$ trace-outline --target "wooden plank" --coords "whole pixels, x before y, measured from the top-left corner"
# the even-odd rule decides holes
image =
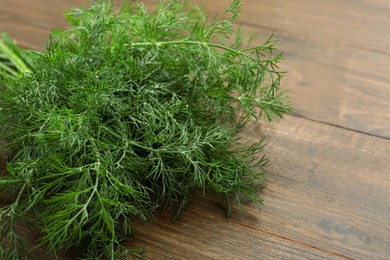
[[[371,50],[376,52],[390,54],[388,47],[390,43],[390,22],[389,18],[390,9],[390,5],[388,1],[379,0],[369,1],[361,1],[357,2],[353,0],[337,1],[339,0],[329,0],[325,3],[320,0],[296,0],[292,1],[278,0],[271,1],[261,0],[244,0],[242,7],[242,14],[239,19],[240,22],[257,27],[265,28],[272,31],[276,28],[279,31],[290,34],[297,35],[311,39],[318,39],[326,44],[330,43],[332,44],[343,45],[366,50]],[[191,0],[191,2],[204,6],[213,14],[217,12],[221,13],[231,1],[221,1]]]
[[[307,42],[304,38],[286,36],[282,36],[281,49],[286,51],[286,59],[282,67],[289,72],[282,81],[289,91],[289,95],[295,106],[295,115],[371,134],[389,139],[390,135],[390,56],[358,49],[352,49],[342,46],[327,46],[322,43],[311,41]]]
[[[279,47],[284,53],[286,58],[281,64],[281,68],[288,72],[282,80],[282,85],[288,90],[288,94],[295,106],[294,115],[332,124],[390,139],[390,55],[383,54],[349,47],[341,45],[327,44],[295,35],[276,33],[274,37],[281,40]],[[259,34],[264,38],[268,36],[270,32],[245,26],[246,31]]]
[[[140,247],[145,248],[150,251],[145,255],[145,259],[340,259],[339,256],[285,239],[228,221],[220,214],[209,211],[202,211],[198,209],[190,207],[187,210],[183,219],[179,221],[171,222],[172,213],[161,212],[156,220],[143,225],[137,226],[132,241],[128,242],[128,247]]]
[[[358,5],[353,1],[328,1],[325,9],[322,1],[260,1],[248,0],[243,2],[241,15],[239,20],[246,32],[259,34],[259,40],[265,40],[276,30],[275,38],[281,40],[279,47],[285,54],[286,60],[281,63],[281,69],[288,71],[281,84],[286,88],[295,108],[295,115],[383,137],[390,139],[390,53],[384,44],[379,50],[369,46],[372,39],[380,35],[381,41],[390,41],[390,26],[386,26],[390,21],[387,17],[390,6],[387,2],[374,1],[362,2]],[[220,13],[227,7],[230,1],[217,1],[191,0],[204,7],[213,15]],[[344,14],[345,10],[354,14],[352,20]],[[379,31],[375,29],[379,24],[378,19],[384,20]],[[353,35],[351,36],[345,26],[353,28]],[[146,1],[152,9],[152,1]],[[364,45],[358,40],[365,40]],[[355,32],[363,30],[363,34]],[[325,21],[329,23],[321,24]]]
[[[260,211],[249,202],[244,203],[245,215],[235,211],[232,221],[319,248],[355,259],[387,259],[390,255],[390,141],[293,117],[285,121],[270,125],[260,124],[247,128],[244,134],[245,138],[251,141],[258,139],[261,132],[266,134],[268,145],[265,149],[271,161],[268,177],[269,181],[267,189],[262,193],[266,207]],[[220,203],[209,199],[199,199],[192,202],[194,207],[215,212],[222,212]]]
[[[80,6],[85,6],[86,0],[80,0],[60,1],[40,0],[28,1],[20,0],[2,0],[0,6],[0,32],[6,32],[10,35],[12,39],[16,40],[19,45],[28,48],[41,50],[43,49],[50,30],[57,28],[65,28],[67,24],[64,16],[64,12],[68,11],[72,8]]]

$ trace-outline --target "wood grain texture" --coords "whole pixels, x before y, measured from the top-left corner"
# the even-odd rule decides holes
[[[390,39],[388,36],[390,29],[390,23],[388,16],[390,9],[390,5],[387,1],[379,0],[368,1],[364,0],[357,2],[353,0],[346,0],[342,1],[334,0],[329,0],[325,3],[320,0],[311,0],[313,1],[301,0],[288,1],[280,0],[269,1],[259,0],[245,0],[242,6],[242,14],[238,20],[242,23],[263,28],[272,31],[276,28],[279,31],[305,37],[308,39],[315,39],[322,40],[326,46],[329,43],[348,46],[358,49],[370,50],[376,52],[390,54],[390,52],[387,47],[390,43]],[[208,12],[212,14],[220,13],[232,2],[227,0],[223,1],[191,0],[191,2],[198,4],[207,8]]]
[[[256,140],[265,134],[268,144],[266,151],[271,161],[268,177],[268,187],[261,194],[265,201],[265,209],[259,210],[248,202],[244,203],[245,214],[236,209],[231,219],[226,221],[222,204],[212,197],[195,196],[181,221],[170,222],[170,213],[159,213],[155,220],[147,224],[137,225],[133,240],[126,243],[130,246],[142,246],[152,250],[146,257],[152,259],[342,259],[389,259],[390,255],[390,53],[390,3],[384,0],[340,1],[299,0],[285,1],[244,0],[240,20],[246,31],[259,34],[261,39],[265,39],[276,29],[276,37],[281,39],[280,48],[287,58],[281,68],[289,71],[281,83],[286,87],[295,106],[295,114],[284,121],[279,121],[273,124],[255,124],[247,128],[244,134],[247,141]],[[0,0],[0,31],[6,31],[24,47],[42,49],[50,29],[67,26],[62,13],[74,6],[85,5],[85,0],[54,1],[48,0]],[[218,1],[192,0],[192,2],[207,6],[210,15],[220,12],[232,1],[226,0]],[[36,255],[38,260],[45,254],[42,248]],[[63,258],[72,259],[71,255]]]
[[[388,259],[390,252],[390,207],[389,203],[390,191],[390,162],[387,157],[390,152],[390,141],[379,138],[360,134],[299,118],[291,117],[285,121],[263,126],[256,124],[246,130],[243,134],[248,141],[259,138],[259,133],[265,134],[268,141],[267,151],[272,163],[269,169],[267,189],[261,193],[267,206],[261,211],[248,201],[243,204],[244,214],[236,207],[228,223],[223,223],[224,209],[223,204],[214,198],[198,196],[190,202],[191,207],[185,212],[183,220],[170,223],[168,218],[174,214],[160,216],[153,222],[138,228],[135,237],[135,245],[147,244],[152,251],[148,257],[156,258],[165,254],[174,259],[182,259],[186,256],[235,259],[240,258],[239,253],[248,249],[243,245],[250,245],[252,255],[246,255],[243,259],[256,259],[256,255],[262,256],[258,259],[267,259],[272,256],[281,259],[293,259],[299,255],[302,259],[320,259],[325,252],[327,258],[366,259]],[[279,246],[270,254],[270,238],[278,240]],[[220,242],[222,246],[214,245],[211,237],[215,235],[220,237],[215,243]],[[229,240],[237,236],[236,245],[229,245]],[[309,257],[306,253],[312,254],[313,250],[321,255]],[[247,237],[250,232],[257,234],[258,238]],[[199,256],[199,248],[206,248]],[[302,252],[297,254],[294,245]],[[285,253],[286,247],[289,255],[281,256]],[[209,249],[209,244],[218,249]]]
[[[255,229],[249,226],[244,226],[234,221],[230,221],[225,218],[217,211],[208,209],[204,210],[197,206],[191,207],[187,209],[182,220],[171,222],[172,213],[160,212],[155,220],[149,223],[138,226],[135,231],[133,241],[128,242],[129,247],[146,247],[150,252],[145,255],[147,259],[340,259],[341,257],[306,245],[278,237],[272,234]]]
[[[61,1],[35,0],[28,1],[22,0],[0,0],[0,32],[6,32],[21,46],[28,48],[42,50],[48,37],[50,30],[58,28],[65,28],[67,24],[64,16],[64,12],[69,11],[71,8],[79,6],[86,6],[86,1],[81,0]]]
[[[244,135],[247,140],[257,139],[260,133],[264,133],[268,141],[267,152],[272,163],[268,173],[269,184],[263,194],[266,206],[260,213],[251,203],[247,203],[244,207],[248,214],[241,214],[237,211],[232,217],[233,221],[306,244],[355,259],[387,259],[390,255],[390,159],[390,141],[373,137],[294,117],[290,117],[285,121],[261,127],[258,125],[248,128]],[[219,203],[214,202],[214,208],[210,206],[210,201],[196,200],[194,206],[215,211]]]
[[[330,124],[390,139],[390,53],[386,47],[390,40],[390,23],[389,14],[390,4],[382,1],[360,1],[358,5],[355,1],[340,1],[334,0],[325,2],[301,0],[287,1],[279,0],[275,1],[245,0],[242,6],[242,13],[238,21],[242,25],[246,32],[258,34],[260,40],[266,40],[275,29],[275,38],[281,40],[279,47],[287,58],[282,64],[281,69],[288,71],[283,80],[283,86],[289,90],[289,95],[295,106],[295,115]],[[211,16],[222,12],[231,1],[217,1],[193,0],[191,1],[207,8]],[[152,8],[152,1],[148,0],[148,4]]]

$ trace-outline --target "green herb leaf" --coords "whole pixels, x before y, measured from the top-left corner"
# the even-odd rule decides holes
[[[88,9],[74,9],[67,16],[71,24],[69,29],[51,34],[45,52],[21,51],[5,36],[0,43],[0,69],[3,73],[0,96],[0,138],[6,141],[7,169],[0,178],[0,192],[15,190],[15,199],[7,206],[0,209],[0,243],[8,245],[1,251],[3,259],[20,258],[18,248],[25,248],[24,241],[15,230],[15,222],[25,221],[42,233],[41,242],[54,254],[82,247],[83,257],[116,259],[129,254],[137,255],[140,251],[122,248],[120,242],[130,234],[134,219],[148,220],[157,208],[179,205],[179,217],[193,190],[212,190],[225,196],[229,215],[232,197],[240,205],[240,196],[244,195],[258,205],[263,205],[256,188],[264,184],[264,167],[269,162],[262,153],[264,146],[262,140],[250,145],[241,144],[238,137],[242,129],[254,119],[280,117],[292,110],[279,86],[283,73],[277,66],[283,55],[274,53],[277,42],[271,38],[258,46],[241,48],[247,44],[241,30],[236,31],[232,26],[239,14],[241,1],[235,0],[222,16],[217,16],[209,22],[198,8],[181,1],[163,1],[150,13],[143,4],[127,3],[116,12],[109,1],[96,2]]]

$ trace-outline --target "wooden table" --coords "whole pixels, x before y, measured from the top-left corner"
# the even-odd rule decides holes
[[[282,84],[288,90],[296,111],[285,120],[270,124],[263,122],[248,127],[244,135],[254,140],[265,134],[268,143],[266,150],[271,161],[268,177],[268,186],[261,194],[265,202],[265,208],[260,210],[250,203],[244,203],[245,214],[235,209],[231,219],[226,219],[220,203],[212,198],[195,196],[181,221],[171,222],[169,213],[159,213],[154,221],[136,227],[133,238],[127,242],[129,247],[139,246],[152,250],[145,257],[152,259],[377,259],[390,259],[390,2],[383,0],[364,1],[336,0],[321,1],[317,0],[246,0],[242,7],[242,14],[239,20],[245,30],[258,33],[263,40],[276,29],[275,37],[281,39],[280,48],[287,58],[283,63],[283,68],[289,72],[284,78]],[[49,0],[0,0],[0,31],[6,31],[23,47],[42,49],[50,28],[67,26],[62,13],[71,7],[85,4],[84,0],[53,1]],[[193,0],[193,2],[206,6],[211,15],[222,11],[229,4],[228,0],[213,1]]]

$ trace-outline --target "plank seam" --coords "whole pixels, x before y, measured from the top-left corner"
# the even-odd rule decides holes
[[[268,26],[261,25],[243,21],[238,21],[237,23],[241,25],[244,25],[254,29],[259,28],[266,31],[273,32],[278,32],[281,36],[295,35],[296,38],[307,39],[309,39],[319,43],[323,42],[321,37],[309,35],[301,34],[297,32],[281,29],[279,29]],[[385,51],[372,48],[369,48],[358,45],[349,44],[345,41],[339,40],[340,41],[336,41],[332,42],[336,45],[337,44],[341,44],[347,47],[378,54],[386,56],[390,56],[390,52]]]
[[[258,228],[252,227],[248,225],[243,224],[233,220],[228,220],[235,224],[240,226],[248,228],[268,235],[274,237],[276,237],[283,240],[288,241],[295,244],[300,245],[300,246],[310,248],[330,255],[335,256],[342,259],[353,260],[352,258],[345,256],[344,255],[329,251],[315,246],[298,241],[291,239],[290,238],[275,234],[271,232],[263,230]]]
[[[236,225],[254,230],[261,233],[274,237],[287,241],[300,246],[313,249],[319,251],[323,253],[337,257],[341,259],[349,260],[353,260],[353,258],[348,257],[341,254],[329,251],[315,246],[298,241],[294,240],[290,238],[286,237],[258,228],[252,227],[236,221],[230,218],[229,217],[228,221]],[[187,207],[191,208],[196,211],[201,212],[206,212],[210,213],[210,212],[193,206],[189,206]]]
[[[390,137],[382,136],[370,133],[355,129],[327,122],[307,117],[299,114],[294,113],[290,116],[303,119],[313,122],[330,126],[348,131],[366,135],[372,137],[374,137],[385,140],[390,140]]]

